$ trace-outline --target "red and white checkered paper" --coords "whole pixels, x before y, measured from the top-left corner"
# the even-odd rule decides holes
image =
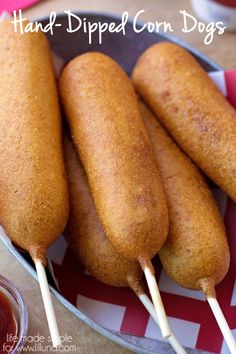
[[[130,289],[107,286],[94,279],[83,267],[69,249],[65,240],[61,237],[49,250],[49,255],[52,261],[56,277],[63,296],[76,306],[90,318],[108,329],[148,338],[163,340],[160,333],[159,329],[142,305],[139,300]],[[157,258],[154,262],[156,266],[156,273],[164,304],[173,331],[181,343],[185,346],[223,354],[229,353],[209,306],[201,292],[197,291],[190,291],[182,288],[169,278],[161,268],[159,260]],[[218,188],[214,193],[224,217],[231,254],[231,264],[229,272],[223,282],[216,288],[219,302],[230,326],[236,336],[236,205],[225,196]],[[213,72],[209,74],[223,93],[236,108],[236,70],[228,71]]]

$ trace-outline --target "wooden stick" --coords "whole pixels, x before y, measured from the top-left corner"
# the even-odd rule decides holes
[[[36,259],[35,264],[37,273],[40,287],[43,301],[47,319],[48,324],[51,337],[53,346],[56,347],[60,345],[61,343],[60,336],[57,323],[50,293],[47,279],[45,269],[41,261]]]
[[[207,300],[218,324],[222,333],[226,343],[231,354],[236,354],[236,344],[235,340],[226,320],[217,300],[215,297],[211,297],[207,296]]]
[[[157,284],[154,273],[154,269],[150,260],[144,259],[139,259],[139,262],[144,272],[147,282],[150,293],[155,309],[159,323],[162,335],[165,339],[171,336],[171,331],[168,322],[166,314]]]
[[[138,296],[140,300],[146,309],[152,317],[159,327],[159,322],[156,314],[155,309],[152,302],[150,301],[149,297],[145,294],[139,294]],[[187,354],[186,350],[183,347],[178,341],[174,335],[172,333],[171,336],[167,338],[169,342],[172,347],[177,354]]]
[[[199,280],[199,284],[203,291],[205,295],[213,313],[221,331],[227,345],[229,349],[231,354],[236,354],[236,343],[231,331],[226,320],[222,311],[216,298],[215,286],[215,282],[214,279],[210,278],[204,278]]]

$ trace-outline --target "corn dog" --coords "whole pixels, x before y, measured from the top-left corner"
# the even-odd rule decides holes
[[[229,267],[230,256],[223,222],[218,209],[211,193],[203,177],[196,167],[190,160],[177,146],[149,109],[143,104],[141,104],[142,115],[153,146],[157,162],[166,193],[170,220],[170,231],[166,242],[159,253],[162,264],[168,274],[177,282],[184,287],[196,290],[202,289],[204,284],[205,289],[208,293],[214,291],[214,286],[218,284],[225,276]]]
[[[72,137],[86,172],[99,217],[108,236],[115,248],[129,258],[138,259],[151,259],[159,250],[166,239],[168,228],[168,219],[166,201],[150,142],[141,117],[134,91],[129,80],[119,66],[110,58],[100,53],[86,53],[75,58],[65,67],[60,79],[60,90],[63,104],[72,133]]]
[[[9,19],[0,23],[0,107],[1,113],[0,128],[1,132],[0,149],[0,162],[1,166],[0,181],[0,220],[8,236],[17,244],[28,251],[34,260],[39,260],[45,264],[46,251],[50,244],[60,235],[66,224],[68,213],[68,194],[64,166],[61,142],[61,121],[56,86],[48,42],[43,33],[28,33],[23,35],[14,32],[13,27]]]
[[[224,97],[197,61],[184,49],[175,44],[167,43],[159,43],[149,48],[139,59],[131,76],[136,89],[143,99],[150,107],[181,147],[209,177],[229,195],[236,202],[236,112]]]
[[[168,228],[168,215],[165,195],[156,164],[150,141],[142,120],[134,90],[128,78],[119,66],[110,58],[100,53],[86,53],[75,58],[64,68],[60,80],[60,90],[62,101],[72,134],[73,139],[86,173],[99,218],[109,239],[116,250],[128,258],[138,260],[145,274],[160,324],[163,337],[168,338],[171,334],[167,319],[152,267],[151,259],[161,248],[167,236]]]
[[[203,290],[214,315],[223,335],[231,354],[236,354],[236,342],[229,327],[216,298],[215,286],[224,278],[229,268],[230,256],[223,222],[212,196],[202,176],[198,170],[193,164],[175,144],[171,138],[148,108],[141,104],[142,114],[155,151],[156,158],[164,185],[166,193],[169,210],[170,222],[170,228],[169,235],[165,244],[160,252],[160,258],[164,268],[169,275],[177,282],[184,287],[195,290]]]

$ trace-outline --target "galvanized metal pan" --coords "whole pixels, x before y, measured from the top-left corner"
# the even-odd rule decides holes
[[[88,44],[88,35],[81,30],[69,34],[66,30],[68,23],[66,14],[62,13],[57,15],[57,22],[63,25],[60,27],[54,27],[54,31],[53,35],[47,34],[52,50],[66,62],[79,54],[90,51],[100,51],[110,56],[118,62],[129,75],[134,65],[138,58],[144,50],[153,44],[163,41],[173,42],[185,48],[192,53],[207,72],[222,70],[222,68],[200,52],[183,41],[171,35],[160,33],[149,33],[146,29],[140,33],[136,33],[133,29],[132,21],[128,21],[126,25],[126,33],[125,37],[122,33],[103,33],[103,37],[102,44],[99,44],[96,34],[93,35],[92,44]],[[148,345],[145,345],[145,341],[140,342],[137,337],[125,335],[121,333],[115,333],[106,329],[93,321],[89,318],[73,305],[58,292],[55,284],[49,274],[51,292],[65,307],[90,327],[120,345],[137,353],[148,354],[159,354],[174,353],[168,344],[161,342],[158,343],[158,351],[152,351]],[[37,280],[36,273],[32,262],[26,253],[22,253],[13,247],[11,243],[6,237],[2,228],[0,228],[0,237],[2,241],[10,251],[27,271]],[[117,25],[121,23],[121,18],[110,14],[80,12],[75,14],[83,19],[84,18],[91,22],[109,23],[113,22]],[[189,354],[200,354],[208,353],[202,351],[187,349]],[[49,21],[48,17],[37,19],[45,26]],[[144,24],[139,22],[138,27],[141,28]]]

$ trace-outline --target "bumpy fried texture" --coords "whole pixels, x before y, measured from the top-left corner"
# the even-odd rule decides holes
[[[133,71],[132,79],[136,89],[181,147],[209,177],[227,193],[236,202],[236,112],[224,97],[203,69],[187,51],[177,45],[168,43],[160,43],[149,48],[139,59]]]
[[[156,164],[150,141],[142,120],[134,90],[128,78],[119,66],[110,58],[100,53],[86,53],[72,60],[65,68],[60,79],[60,89],[62,100],[75,144],[85,170],[100,220],[110,240],[115,248],[129,258],[141,258],[151,259],[159,250],[165,241],[168,230],[168,216],[165,195]]]
[[[182,286],[191,289],[201,289],[203,282],[213,283],[213,286],[219,283],[225,276],[229,267],[230,256],[223,222],[221,216],[211,193],[203,177],[197,168],[190,160],[177,146],[149,109],[143,104],[141,104],[142,115],[152,143],[154,148],[156,159],[164,186],[169,210],[170,228],[169,234],[166,242],[159,254],[164,268],[169,275]]]
[[[65,233],[69,244],[74,253],[78,256],[85,268],[97,279],[106,284],[120,287],[129,285],[127,281],[138,280],[142,277],[142,271],[137,261],[133,260],[129,260],[116,251],[106,236],[98,217],[92,196],[89,189],[85,173],[70,139],[65,136],[64,143],[64,153],[68,177],[70,200],[70,210],[69,217]]]
[[[1,114],[0,123],[0,164],[1,168],[0,179],[0,220],[9,237],[20,246],[29,251],[33,259],[40,259],[44,262],[47,248],[60,234],[65,226],[68,214],[68,194],[64,166],[61,139],[61,123],[56,86],[48,42],[43,33],[27,33],[23,35],[14,32],[12,23],[5,21],[0,24],[0,110]]]

